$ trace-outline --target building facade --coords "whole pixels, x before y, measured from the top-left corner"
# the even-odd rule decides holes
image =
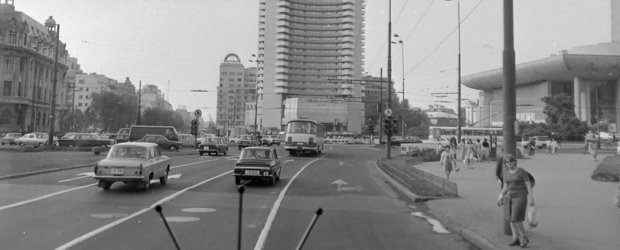
[[[167,101],[165,99],[160,89],[155,85],[149,84],[145,84],[139,92],[140,98],[139,97],[140,103],[140,107],[141,113],[148,109],[155,109],[155,108],[172,111],[173,109],[171,104]]]
[[[611,24],[612,41],[593,45],[581,46],[562,51],[549,57],[516,65],[516,119],[520,121],[539,122],[544,122],[546,117],[543,112],[544,104],[540,98],[557,95],[566,94],[572,97],[577,117],[591,125],[596,125],[600,131],[614,133],[618,133],[617,125],[620,118],[620,1],[611,0]],[[480,126],[503,126],[503,96],[502,91],[503,77],[501,68],[467,76],[463,78],[463,84],[471,88],[481,90],[480,99]]]
[[[362,96],[362,85],[352,84],[349,80],[362,78],[364,47],[364,23],[365,1],[361,0],[277,0],[271,1],[259,0],[259,9],[257,77],[259,100],[260,117],[262,128],[278,128],[283,129],[285,125],[286,100],[292,98],[307,98],[327,100],[337,100],[346,102],[347,112],[341,119],[347,130],[360,132],[364,122],[364,106],[360,100]],[[328,117],[296,117],[314,119],[321,123],[329,123]],[[322,109],[330,109],[329,105],[322,105]]]
[[[84,113],[92,105],[93,97],[93,93],[100,93],[106,91],[111,92],[111,86],[118,84],[118,81],[109,78],[104,75],[100,75],[95,73],[85,74],[86,73],[75,74],[75,88],[74,93],[75,97],[74,102],[74,108]]]
[[[248,113],[254,114],[257,110],[256,109],[248,110],[247,106],[256,107],[256,67],[245,68],[240,58],[237,54],[229,53],[220,65],[220,75],[219,84],[217,88],[218,93],[216,110],[216,125],[218,129],[230,132],[236,135],[254,130],[254,119],[247,121]]]
[[[53,81],[57,35],[55,31],[49,30],[43,25],[22,12],[16,11],[12,0],[5,0],[0,6],[0,132],[16,132],[45,131],[49,130],[52,103]],[[68,107],[67,102],[67,88],[63,79],[67,70],[67,61],[69,57],[63,42],[58,43],[58,62],[56,75],[58,80],[56,86],[56,112],[54,128],[58,132],[59,124],[64,122]]]

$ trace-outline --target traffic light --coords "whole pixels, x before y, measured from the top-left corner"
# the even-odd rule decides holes
[[[393,120],[392,121],[392,134],[397,134],[398,132],[398,121],[399,120],[395,119]]]
[[[370,135],[374,135],[374,126],[372,125],[368,125],[368,128]]]
[[[391,116],[390,118],[389,116],[384,119],[384,130],[387,136],[392,134],[392,128]]]
[[[198,129],[198,123],[196,119],[195,119],[191,121],[191,134],[196,135],[197,135]]]

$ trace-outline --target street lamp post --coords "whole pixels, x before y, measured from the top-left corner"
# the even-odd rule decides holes
[[[461,110],[461,30],[460,26],[461,21],[460,14],[460,0],[457,0],[457,18],[458,23],[457,27],[458,43],[458,80],[457,84],[458,88],[457,93],[458,91],[457,114],[457,139],[460,143],[461,139],[461,121],[462,117]],[[448,1],[453,1],[451,0],[445,0]]]
[[[258,132],[257,117],[258,105],[259,93],[258,95],[259,85],[259,81],[257,77],[256,86],[255,101],[254,120],[254,131],[255,133]],[[255,61],[257,65],[257,76],[258,74],[258,66],[260,62],[263,62],[256,59]],[[250,55],[254,58],[257,56],[254,54]],[[249,60],[250,62],[254,62],[254,60]]]
[[[56,111],[56,99],[57,77],[58,53],[60,24],[56,24],[54,19],[50,16],[45,22],[45,26],[50,32],[54,32],[56,37],[54,64],[52,87],[52,92],[51,107],[49,127],[48,142],[50,146],[54,143],[53,139],[54,135],[55,115]]]
[[[388,109],[391,109],[391,89],[392,85],[391,76],[392,69],[391,54],[391,38],[392,34],[391,27],[391,5],[392,7],[391,0],[389,2],[389,13],[388,18],[389,16],[388,29],[388,49],[387,76],[388,88],[387,105]],[[391,131],[387,131],[386,148],[386,157],[387,159],[391,159],[391,135],[392,135]]]
[[[405,99],[405,83],[404,62],[404,43],[402,39],[397,42],[391,42],[394,44],[400,44],[401,46],[401,54],[402,74],[402,99],[401,118],[400,116],[401,122],[401,133],[404,139],[405,137],[405,119],[404,121],[405,105],[404,101]],[[399,37],[399,35],[394,33],[394,37]]]

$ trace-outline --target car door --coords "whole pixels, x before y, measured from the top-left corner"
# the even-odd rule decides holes
[[[156,146],[151,148],[151,155],[153,163],[153,171],[156,177],[154,179],[158,178],[164,175],[165,169],[164,163],[162,162],[161,151],[159,146]]]

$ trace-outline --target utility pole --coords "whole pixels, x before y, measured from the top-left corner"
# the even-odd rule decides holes
[[[388,36],[388,67],[387,71],[388,89],[388,101],[387,105],[388,109],[391,109],[391,73],[392,69],[391,60],[391,35],[392,37],[391,30],[391,0],[389,2],[389,9]],[[391,137],[392,133],[391,129],[389,130],[388,130],[386,134],[387,138],[386,143],[386,157],[387,159],[391,159]]]
[[[136,126],[141,124],[141,81],[139,81],[138,99],[137,114]]]

